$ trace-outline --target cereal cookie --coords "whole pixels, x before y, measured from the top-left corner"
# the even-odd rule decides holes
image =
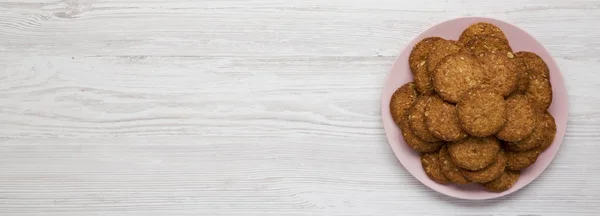
[[[470,180],[477,183],[484,183],[489,182],[499,177],[504,171],[506,166],[507,160],[505,156],[503,151],[500,151],[495,162],[491,165],[481,170],[477,171],[471,171],[462,169],[462,174]]]
[[[519,152],[508,151],[506,152],[507,162],[507,169],[515,171],[518,171],[528,167],[532,165],[537,159],[541,152],[541,149],[538,147],[531,150]]]
[[[440,62],[443,59],[447,56],[460,52],[463,48],[458,42],[450,40],[445,40],[442,42],[438,43],[436,47],[429,54],[427,60],[427,67],[430,72],[434,71],[434,70]]]
[[[457,103],[466,92],[482,83],[484,78],[484,71],[480,64],[469,54],[465,53],[459,53],[448,56],[442,60],[434,71],[432,76],[434,89],[443,99],[452,103]]]
[[[510,97],[506,100],[507,106],[507,121],[503,128],[495,135],[500,139],[510,142],[516,142],[522,140],[531,135],[535,127],[536,113],[534,108],[529,101],[524,95],[520,94],[515,94]]]
[[[553,142],[556,131],[556,125],[554,119],[549,112],[536,112],[536,124],[534,129],[531,135],[520,141],[512,143],[507,143],[507,148],[513,151],[527,151],[539,147],[541,151],[547,149]]]
[[[447,177],[442,173],[441,168],[441,163],[438,154],[438,152],[435,152],[431,153],[425,153],[421,155],[421,158],[422,166],[425,172],[429,177],[430,178],[436,182],[442,184],[447,184],[449,181]]]
[[[468,42],[465,46],[465,48],[472,52],[476,56],[487,53],[499,53],[506,54],[509,52],[513,52],[507,41],[500,38],[489,36],[477,36]]]
[[[433,88],[431,84],[430,73],[427,69],[427,57],[429,53],[437,44],[445,40],[439,37],[429,37],[422,40],[416,44],[413,48],[409,57],[409,65],[411,70],[413,74],[416,85],[418,91],[423,94],[428,94],[433,92]]]
[[[517,73],[517,90],[519,93],[523,93],[528,89],[529,85],[529,77],[528,70],[526,65],[521,58],[516,56],[514,53],[508,51],[507,55],[513,62],[515,64]]]
[[[472,182],[466,178],[461,172],[461,169],[455,165],[450,156],[448,153],[447,146],[444,146],[440,149],[439,154],[439,158],[441,165],[443,174],[452,182],[458,184],[468,184]]]
[[[478,88],[468,92],[465,95],[457,105],[458,116],[464,130],[473,136],[484,137],[492,135],[499,131],[504,125],[507,119],[507,110],[506,103],[503,97],[495,92],[496,91],[486,88]]]
[[[408,115],[405,115],[403,119],[400,122],[400,128],[404,139],[408,146],[412,148],[414,150],[418,152],[426,153],[427,152],[433,152],[437,150],[441,147],[443,143],[441,142],[427,142],[421,139],[417,136],[414,133],[410,128],[410,125],[408,121]]]
[[[504,172],[498,178],[490,182],[483,184],[484,187],[489,191],[496,192],[500,192],[505,191],[512,187],[517,181],[520,175],[521,174],[517,171],[510,171],[508,170]]]
[[[439,97],[431,97],[427,106],[425,110],[425,116],[427,127],[432,134],[437,138],[446,141],[457,141],[461,139],[465,138],[469,135],[462,129],[459,122],[455,105],[446,102]]]
[[[457,166],[468,170],[475,171],[483,169],[487,167],[492,164],[496,160],[498,153],[500,149],[500,145],[499,141],[494,137],[488,137],[484,138],[476,137],[469,137],[457,142],[449,144],[448,149],[449,154],[453,161]]]
[[[470,26],[463,31],[458,41],[464,44],[465,44],[471,40],[476,36],[487,35],[499,38],[508,41],[506,37],[502,31],[496,26],[492,24],[483,22],[479,22]]]
[[[538,109],[543,110],[547,110],[550,106],[552,102],[553,93],[552,92],[552,87],[549,79],[533,72],[530,70],[529,75],[530,73],[530,81],[528,89],[525,93],[528,98],[534,105]]]
[[[409,110],[408,115],[409,115],[408,119],[412,130],[417,136],[425,141],[430,142],[435,142],[440,140],[434,136],[428,129],[425,120],[426,122],[425,110],[429,101],[433,96],[426,95],[419,98],[415,103]]]
[[[417,94],[414,83],[410,82],[405,84],[396,90],[393,94],[391,98],[390,105],[390,111],[393,119],[396,124],[400,126],[400,121],[406,113],[409,108],[413,105],[417,98]]]
[[[542,128],[541,130],[540,128],[542,135],[543,133],[540,143],[540,147],[542,151],[543,151],[550,147],[552,144],[554,140],[557,128],[556,127],[555,119],[554,118],[550,113],[546,111],[538,119],[539,123],[540,122],[538,126]]]
[[[522,60],[530,71],[535,74],[546,78],[549,78],[549,69],[547,65],[541,57],[534,53],[526,51],[516,52],[516,56]]]
[[[513,93],[517,88],[518,79],[516,66],[512,60],[504,53],[485,53],[475,57],[482,65],[484,69],[485,73],[485,79],[483,85],[494,89],[503,96],[505,97]]]

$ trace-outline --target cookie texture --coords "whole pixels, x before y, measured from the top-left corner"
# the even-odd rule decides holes
[[[458,53],[445,57],[439,64],[433,73],[433,83],[435,91],[445,100],[453,103],[457,103],[467,91],[481,84],[484,78],[484,71],[480,64],[469,54],[465,53]]]
[[[428,130],[437,138],[446,141],[457,141],[467,137],[468,135],[462,128],[459,122],[457,113],[455,105],[449,103],[445,101],[439,97],[431,97],[425,110],[425,118]]]
[[[389,107],[393,119],[396,124],[400,126],[400,122],[406,114],[407,110],[413,105],[417,98],[417,94],[414,83],[410,82],[405,84],[396,90],[393,94],[391,98]]]
[[[487,35],[477,36],[465,44],[465,48],[469,50],[473,54],[476,56],[487,53],[497,53],[506,54],[509,52],[513,52],[507,41],[500,38],[495,37]]]
[[[543,112],[539,118],[539,122],[538,127],[542,128],[540,130],[542,135],[539,142],[540,144],[540,150],[544,151],[545,150],[551,146],[554,140],[557,128],[556,125],[554,117],[548,112],[546,111],[547,112]]]
[[[411,128],[415,135],[416,135],[423,140],[429,142],[435,142],[440,140],[434,136],[428,129],[426,123],[426,108],[430,99],[434,96],[425,95],[419,98],[418,98],[414,105],[410,108],[408,113],[409,117],[409,121]]]
[[[513,186],[517,181],[520,175],[521,174],[517,171],[510,171],[508,170],[504,172],[498,178],[494,180],[484,184],[483,185],[488,191],[495,192],[502,192],[507,190]]]
[[[549,73],[549,69],[547,65],[543,59],[538,55],[534,53],[526,51],[516,52],[516,56],[523,61],[529,70],[533,73],[542,77],[548,78],[550,77]]]
[[[508,151],[506,152],[507,162],[507,169],[515,171],[518,171],[528,167],[535,163],[541,152],[541,149],[538,147],[531,150],[518,152],[512,151]]]
[[[556,126],[555,121],[551,114],[547,112],[536,112],[536,124],[534,129],[531,135],[520,141],[516,142],[507,143],[507,148],[512,151],[527,151],[539,147],[542,151],[548,148],[552,143],[554,139],[556,132]]]
[[[550,106],[552,102],[553,93],[551,84],[549,79],[540,75],[541,74],[534,73],[530,70],[529,75],[530,73],[530,81],[529,86],[525,94],[528,98],[534,105],[537,109],[542,110],[547,110]]]
[[[431,77],[430,73],[427,69],[427,58],[431,50],[433,50],[436,45],[442,41],[444,41],[444,39],[440,37],[429,37],[422,40],[416,44],[413,48],[409,57],[409,65],[414,77],[415,82],[417,91],[422,94],[428,94],[433,92],[433,88],[431,82]]]
[[[427,67],[429,71],[434,71],[434,70],[441,61],[443,59],[447,56],[460,52],[463,48],[458,42],[450,40],[444,40],[443,42],[439,42],[429,54],[427,60]]]
[[[477,183],[486,183],[491,181],[497,178],[504,172],[507,162],[506,156],[505,156],[503,151],[499,151],[497,158],[495,162],[489,166],[481,170],[477,171],[473,171],[462,169],[461,171],[464,176],[470,180]]]
[[[457,105],[458,116],[464,130],[471,135],[481,137],[486,137],[494,134],[499,131],[503,127],[507,120],[507,108],[506,103],[503,97],[493,90],[488,88],[478,88],[472,90],[465,94],[465,95]]]
[[[433,152],[439,149],[443,144],[442,142],[427,142],[421,139],[416,135],[414,133],[410,128],[410,125],[408,121],[408,114],[403,117],[405,118],[400,121],[400,128],[404,139],[406,144],[414,150],[418,152],[424,153],[429,152]]]
[[[472,182],[466,178],[462,173],[460,168],[455,165],[450,156],[448,153],[448,149],[447,146],[443,146],[440,150],[439,153],[439,157],[441,164],[442,172],[452,183],[459,184],[468,184]]]
[[[508,51],[507,55],[513,62],[516,67],[517,75],[517,92],[519,93],[523,93],[528,89],[529,85],[529,77],[528,70],[526,65],[521,58],[517,57],[514,53]]]
[[[489,166],[496,160],[500,147],[499,141],[494,137],[487,137],[483,138],[477,137],[468,137],[460,141],[448,145],[448,152],[453,161],[457,166],[468,170],[475,171],[483,169]]]
[[[465,44],[473,39],[477,36],[487,35],[502,39],[506,41],[508,41],[506,37],[499,27],[496,26],[490,23],[483,22],[479,22],[472,25],[468,27],[464,30],[460,36],[459,41],[460,42],[464,44]]]
[[[516,142],[522,140],[531,135],[536,125],[535,123],[536,119],[536,111],[527,98],[522,94],[516,94],[506,99],[507,109],[507,121],[503,128],[499,131],[496,135],[499,139],[510,142]]]
[[[518,82],[516,65],[514,63],[505,53],[485,53],[475,57],[483,67],[485,74],[485,78],[483,84],[484,88],[485,87],[491,88],[495,90],[500,94],[505,97],[511,94],[517,90],[517,82]]]
[[[449,183],[449,181],[447,177],[442,173],[441,167],[441,163],[439,159],[439,155],[438,152],[434,152],[430,153],[425,153],[421,155],[421,160],[422,166],[425,172],[429,178],[440,184],[445,184]]]
[[[547,110],[550,106],[552,102],[552,88],[551,84],[550,79],[549,69],[547,65],[541,57],[534,53],[526,51],[516,52],[516,56],[523,61],[527,68],[527,72],[529,75],[529,85],[525,93],[532,102],[538,109],[543,110]]]

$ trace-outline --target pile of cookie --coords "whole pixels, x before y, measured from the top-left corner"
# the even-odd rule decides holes
[[[414,46],[409,58],[409,64],[414,77],[414,82],[407,83],[396,90],[391,99],[390,110],[395,123],[399,126],[405,141],[415,151],[422,153],[421,161],[426,174],[433,180],[441,184],[465,184],[476,183],[481,184],[488,190],[494,192],[504,191],[512,187],[519,177],[520,170],[527,168],[535,162],[540,154],[552,144],[556,131],[555,119],[547,110],[552,102],[552,91],[548,66],[536,53],[524,51],[514,53],[504,33],[496,25],[481,22],[471,25],[462,32],[458,41],[449,40],[438,37],[429,37],[422,40]]]

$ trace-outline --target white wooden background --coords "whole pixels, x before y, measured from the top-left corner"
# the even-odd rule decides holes
[[[599,215],[600,208],[600,2],[596,0],[445,0],[21,0],[0,0],[0,215],[54,215],[59,216],[92,215],[285,215],[295,216],[326,215],[352,216],[365,215]],[[408,41],[433,24],[452,18],[471,15],[498,18],[522,27],[540,40],[556,59],[565,76],[570,98],[569,126],[561,150],[555,160],[541,177],[517,193],[491,201],[468,201],[449,198],[424,187],[402,168],[391,151],[385,138],[380,115],[380,92],[394,57]]]

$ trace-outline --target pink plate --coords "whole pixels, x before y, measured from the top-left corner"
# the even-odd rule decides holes
[[[396,59],[388,76],[383,90],[382,101],[382,119],[387,137],[393,151],[405,168],[416,178],[424,184],[434,190],[446,195],[463,199],[480,200],[500,197],[514,192],[527,185],[540,175],[551,162],[557,153],[566,131],[568,112],[568,98],[562,75],[556,63],[547,50],[529,34],[515,26],[501,21],[487,18],[470,17],[450,20],[433,26],[418,36],[405,47]],[[504,31],[514,52],[523,51],[530,51],[539,55],[547,64],[550,70],[550,76],[553,92],[553,102],[549,110],[556,120],[557,132],[552,146],[542,153],[535,164],[521,172],[520,178],[512,188],[502,193],[487,192],[481,186],[473,184],[461,186],[451,185],[441,185],[428,178],[422,168],[419,154],[406,145],[398,128],[392,119],[389,109],[389,104],[391,96],[395,90],[404,84],[413,80],[412,74],[409,68],[408,58],[412,48],[415,44],[424,38],[432,36],[438,36],[448,39],[457,40],[464,29],[477,22],[488,22],[494,24]]]

